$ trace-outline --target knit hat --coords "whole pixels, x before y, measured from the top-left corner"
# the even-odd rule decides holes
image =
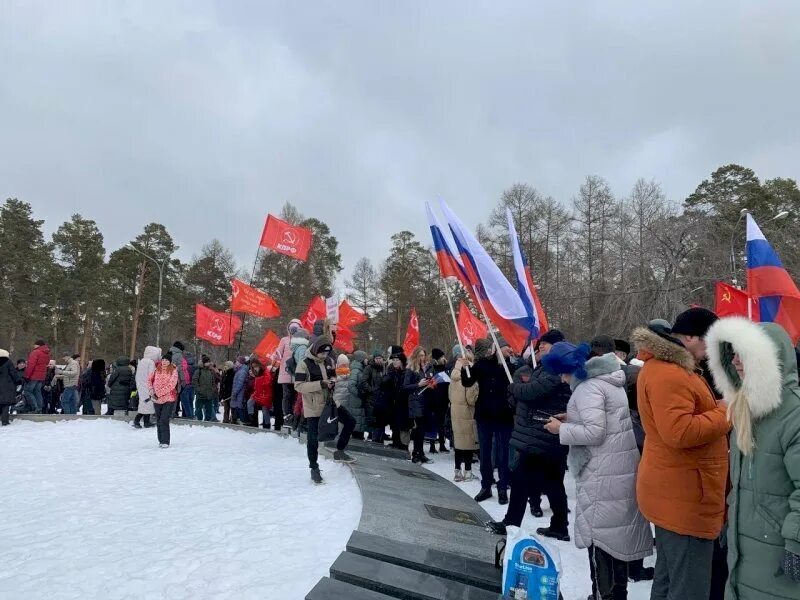
[[[553,345],[559,342],[565,341],[565,337],[561,331],[557,329],[550,329],[539,338],[539,342],[545,342]]]
[[[169,360],[171,363],[172,359],[172,355],[173,356],[172,352],[168,352],[163,355],[161,360]],[[94,361],[93,363],[93,368],[94,366]]]
[[[179,341],[175,341],[173,345],[176,348],[182,351],[185,349],[184,345],[183,343]]]
[[[441,349],[437,348],[433,348],[431,351],[431,357],[434,361],[438,361],[439,360],[445,356],[445,354]]]
[[[698,307],[696,308],[691,308],[678,315],[672,328],[672,334],[680,334],[690,336],[705,337],[712,325],[718,320],[718,316],[713,312],[704,308]]]
[[[353,361],[356,362],[364,363],[367,359],[368,357],[367,353],[361,350],[358,350],[353,353]]]
[[[589,345],[584,343],[576,346],[567,342],[559,342],[554,344],[549,353],[542,357],[541,361],[545,370],[556,375],[571,374],[581,380],[585,380],[587,376],[585,365],[590,353],[591,349]]]
[[[607,335],[597,335],[590,341],[591,354],[594,356],[602,356],[609,353],[613,353],[615,350],[615,344],[613,338]]]
[[[475,341],[475,352],[476,359],[481,358],[487,355],[492,347],[492,341],[487,338],[482,338]]]
[[[347,355],[343,353],[338,356],[336,364],[337,367],[342,366],[349,366],[350,362],[350,360],[347,356]]]
[[[383,352],[379,349],[373,350],[372,357],[375,358],[383,357]]]
[[[0,350],[0,358],[9,358],[9,353],[7,350],[1,349]]]
[[[39,339],[35,341],[34,345],[37,346],[42,346],[46,345],[46,343],[43,339]]]
[[[625,340],[619,339],[615,339],[614,342],[615,347],[615,351],[622,352],[628,355],[631,351],[631,347],[630,343]]]
[[[302,324],[300,320],[298,319],[293,319],[288,323],[287,328],[287,332],[291,334],[293,333],[292,328],[296,330],[301,328]]]

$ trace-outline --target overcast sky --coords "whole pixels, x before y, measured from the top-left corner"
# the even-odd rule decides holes
[[[151,220],[166,224],[187,259],[214,236],[231,248],[242,265],[251,263],[265,216],[290,200],[306,215],[326,220],[338,240],[346,269],[366,254],[377,261],[387,255],[390,234],[408,228],[429,243],[422,202],[441,196],[472,226],[485,219],[503,189],[520,180],[567,203],[588,173],[604,176],[617,194],[626,194],[639,176],[659,180],[669,197],[680,201],[719,165],[734,162],[754,168],[760,177],[800,177],[800,2],[610,2],[492,2],[396,1],[265,2],[261,1],[105,2],[0,0],[0,193],[30,202],[49,233],[76,211],[97,221],[110,251],[129,241]]]

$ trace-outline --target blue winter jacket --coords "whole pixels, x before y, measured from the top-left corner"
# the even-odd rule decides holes
[[[230,404],[231,408],[245,408],[244,399],[245,390],[248,374],[248,366],[239,364],[236,368],[233,384],[232,394]]]

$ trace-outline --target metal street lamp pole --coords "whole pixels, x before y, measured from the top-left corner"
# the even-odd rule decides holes
[[[160,328],[161,324],[162,302],[163,276],[163,269],[165,264],[169,257],[166,257],[163,261],[159,262],[154,258],[138,249],[130,242],[127,246],[136,252],[152,262],[157,266],[159,274],[158,306],[157,331],[156,346],[160,348]]]

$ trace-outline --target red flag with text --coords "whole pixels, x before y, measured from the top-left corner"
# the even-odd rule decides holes
[[[272,215],[268,215],[261,237],[260,246],[268,248],[301,261],[306,262],[312,243],[312,233],[310,229],[293,225]]]
[[[196,337],[209,342],[213,345],[227,346],[232,344],[238,331],[241,329],[242,323],[241,319],[237,316],[224,313],[218,313],[200,304],[196,304]]]
[[[355,347],[354,345],[355,333],[346,327],[338,326],[336,330],[335,337],[334,347],[345,352],[350,353],[354,351]]]
[[[351,327],[359,325],[367,321],[367,316],[363,313],[357,310],[350,305],[347,300],[343,300],[339,306],[339,324],[347,327]]]
[[[753,321],[758,322],[759,318],[758,309],[759,311],[758,303],[752,301],[748,293],[730,285],[722,282],[717,282],[715,292],[715,308],[714,312],[720,317],[737,316],[751,317]],[[748,312],[748,304],[750,304],[752,311],[752,316]]]
[[[280,338],[271,330],[269,330],[260,341],[254,350],[254,354],[260,358],[270,358],[275,352],[280,342]]]
[[[420,334],[418,317],[415,309],[412,308],[409,322],[405,338],[403,344],[403,350],[406,356],[410,356],[412,351],[420,344]]]
[[[465,303],[462,301],[459,308],[458,319],[458,327],[462,342],[465,346],[469,345],[474,347],[475,341],[488,336],[488,330],[485,324],[469,310]]]
[[[319,296],[315,296],[311,301],[308,307],[300,320],[303,328],[312,333],[314,323],[319,320],[324,320],[327,315],[326,304],[324,299]]]
[[[238,279],[233,279],[231,284],[232,288],[231,311],[245,313],[264,318],[274,318],[280,316],[281,312],[279,307],[273,298],[267,294],[245,283]]]

